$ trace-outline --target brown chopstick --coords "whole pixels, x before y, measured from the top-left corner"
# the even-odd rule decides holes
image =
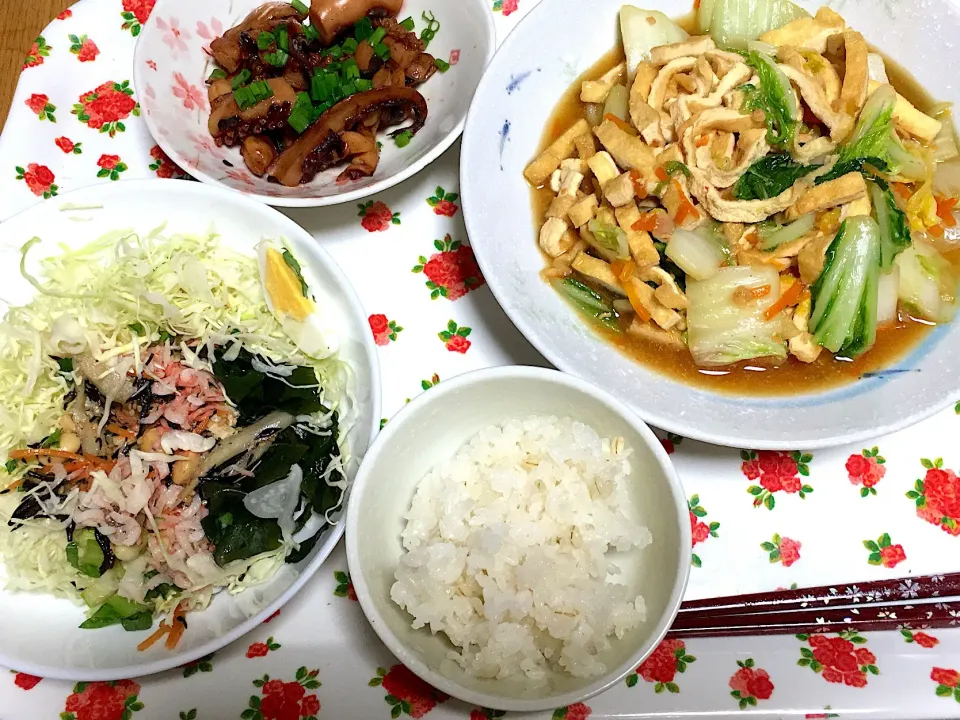
[[[713,615],[738,614],[748,611],[758,612],[779,611],[794,608],[823,607],[852,604],[885,603],[893,601],[918,601],[925,598],[960,596],[960,573],[948,574],[824,586],[800,589],[718,597],[684,602],[679,611],[680,615],[709,613]]]

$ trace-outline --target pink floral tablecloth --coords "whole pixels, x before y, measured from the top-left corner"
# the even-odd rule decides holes
[[[911,429],[861,446],[824,451],[766,452],[715,447],[661,433],[688,491],[694,550],[690,597],[960,570],[959,405]],[[497,710],[467,707],[425,685],[394,659],[371,632],[355,600],[340,548],[298,597],[251,635],[203,660],[161,675],[109,683],[65,683],[11,672],[0,680],[0,720],[267,720],[416,718],[478,720],[505,716]],[[406,400],[457,374],[480,367],[505,364],[545,364],[502,313],[486,286],[471,251],[459,210],[457,145],[415,178],[363,204],[287,213],[321,241],[351,278],[369,314],[370,330],[380,347],[386,415],[396,412]],[[755,718],[960,718],[960,628],[948,630],[720,640],[668,640],[623,683],[586,703],[556,710],[551,717],[575,720],[612,718],[727,717],[749,712]],[[83,0],[51,22],[30,48],[9,119],[0,136],[0,219],[39,201],[57,207],[56,195],[88,184],[137,177],[181,178],[183,174],[158,148],[139,117],[137,89],[131,85],[133,49],[142,24],[148,21],[155,0]],[[489,0],[501,39],[537,0]],[[200,26],[176,31],[212,35],[216,29]],[[910,598],[909,581],[900,590]]]

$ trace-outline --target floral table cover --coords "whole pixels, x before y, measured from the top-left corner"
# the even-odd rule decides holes
[[[763,452],[715,447],[660,433],[688,491],[694,551],[689,597],[960,571],[959,405],[904,432],[860,446],[825,451]],[[266,720],[418,718],[480,720],[505,716],[495,709],[469,707],[427,686],[393,658],[368,627],[354,596],[341,547],[293,602],[247,637],[200,661],[161,675],[109,683],[64,683],[11,671],[0,678],[0,720]],[[458,193],[458,145],[420,175],[364,204],[288,212],[327,248],[352,280],[369,314],[370,331],[380,347],[385,413],[392,414],[410,398],[461,372],[501,364],[546,364],[508,321],[485,285],[464,230]],[[748,712],[758,718],[960,718],[960,627],[951,630],[664,642],[651,657],[614,688],[588,702],[554,710],[554,719],[729,717]],[[0,138],[0,219],[39,201],[57,208],[57,194],[86,185],[135,177],[184,177],[152,140],[139,116],[137,89],[131,85],[133,48],[156,0],[83,0],[53,20],[30,48],[9,118]],[[501,40],[537,0],[489,0]],[[213,37],[217,28],[168,28],[171,48],[187,32]],[[173,101],[187,101],[172,84]],[[910,582],[900,592],[910,598]]]

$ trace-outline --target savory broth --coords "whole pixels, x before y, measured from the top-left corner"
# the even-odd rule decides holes
[[[719,368],[699,368],[688,349],[663,346],[623,332],[617,333],[593,324],[594,330],[622,352],[641,364],[680,381],[718,392],[752,395],[785,395],[811,392],[849,383],[865,375],[893,364],[921,341],[930,329],[931,325],[901,314],[900,321],[891,326],[878,328],[876,342],[870,350],[854,360],[838,357],[824,351],[814,363],[803,363],[792,356],[775,367],[760,361],[748,361]],[[573,83],[558,103],[542,136],[538,154],[575,122],[586,117],[585,106],[579,99],[582,81],[597,78],[625,59],[620,47],[607,54]],[[921,110],[927,110],[935,103],[927,92],[902,68],[885,56],[888,77],[898,92]],[[541,225],[554,194],[548,186],[532,189],[532,206],[537,229]],[[693,14],[677,22],[692,35],[696,33]],[[960,264],[960,250],[946,257],[956,266]]]

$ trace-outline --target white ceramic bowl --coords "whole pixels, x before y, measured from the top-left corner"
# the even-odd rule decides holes
[[[72,192],[33,207],[0,224],[0,266],[7,268],[0,293],[3,303],[24,304],[35,294],[17,270],[21,245],[36,235],[43,241],[30,252],[30,269],[45,255],[56,254],[58,242],[77,248],[113,230],[128,228],[144,234],[166,223],[165,233],[205,233],[212,228],[221,233],[222,241],[237,249],[254,254],[254,247],[263,237],[284,238],[291,244],[319,303],[327,308],[341,342],[340,354],[356,372],[356,419],[346,438],[352,455],[361,459],[378,427],[380,412],[379,368],[364,311],[347,278],[313,238],[281,213],[229,191],[190,182],[153,179],[101,184]],[[212,653],[259,625],[303,587],[336,546],[345,528],[341,521],[327,531],[307,558],[295,565],[289,565],[269,582],[233,597],[222,591],[206,610],[190,615],[189,628],[174,651],[167,651],[160,642],[144,653],[135,648],[150,632],[126,632],[118,626],[95,630],[80,630],[84,610],[65,600],[46,595],[0,591],[0,665],[44,677],[71,680],[112,680],[164,671]],[[65,204],[100,208],[85,210],[58,210]],[[351,462],[347,474],[352,477],[359,463]]]
[[[434,687],[475,705],[509,711],[537,711],[566,706],[588,698],[617,683],[648,656],[666,633],[678,610],[690,570],[691,544],[687,505],[683,488],[662,446],[650,429],[616,399],[583,381],[556,371],[529,367],[504,367],[468,373],[444,382],[413,400],[384,427],[368,454],[354,483],[348,507],[346,548],[351,577],[362,608],[376,633],[401,662]],[[630,588],[645,595],[648,621],[627,634],[600,657],[610,672],[595,678],[555,677],[548,687],[532,693],[513,681],[475,680],[460,672],[445,674],[438,669],[452,646],[445,637],[411,627],[412,617],[389,599],[402,547],[400,535],[419,480],[433,467],[451,458],[467,440],[486,426],[533,414],[573,417],[593,427],[602,437],[622,436],[633,451],[628,491],[633,505],[626,511],[652,530],[653,544],[616,559]]]
[[[187,172],[203,182],[228,187],[275,206],[306,207],[331,205],[354,201],[383,191],[418,172],[441,154],[460,136],[472,96],[495,47],[495,30],[488,4],[483,0],[458,0],[454,2],[405,0],[400,17],[414,17],[418,33],[425,25],[421,13],[432,11],[442,26],[427,50],[440,59],[449,60],[452,51],[459,51],[459,61],[445,73],[437,73],[419,89],[428,103],[428,122],[406,148],[398,149],[390,139],[382,137],[383,147],[379,166],[374,176],[341,186],[335,182],[342,166],[322,173],[309,183],[292,189],[250,174],[237,148],[217,147],[207,129],[209,113],[205,81],[215,66],[204,48],[267,0],[234,0],[228,3],[211,3],[194,0],[158,0],[138,39],[134,59],[134,81],[148,129],[164,151]]]
[[[814,448],[852,443],[893,432],[944,409],[960,395],[960,323],[939,327],[893,366],[838,388],[785,397],[746,397],[720,394],[681,383],[634,362],[592,333],[562,298],[537,276],[545,265],[537,245],[529,191],[521,172],[536,153],[544,127],[561,96],[577,78],[619,42],[617,19],[622,0],[594,0],[588,3],[542,0],[504,42],[484,76],[469,114],[462,145],[461,184],[465,221],[471,243],[491,291],[526,338],[557,367],[594,383],[623,399],[647,422],[684,436],[718,444],[759,449]],[[872,43],[908,69],[938,100],[960,101],[956,76],[943,70],[943,58],[956,58],[955,38],[960,29],[960,15],[952,1],[931,0],[915,3],[869,0],[841,0],[829,3]],[[668,0],[649,0],[635,4],[675,15],[689,8]],[[820,1],[799,0],[807,9],[815,10]]]

